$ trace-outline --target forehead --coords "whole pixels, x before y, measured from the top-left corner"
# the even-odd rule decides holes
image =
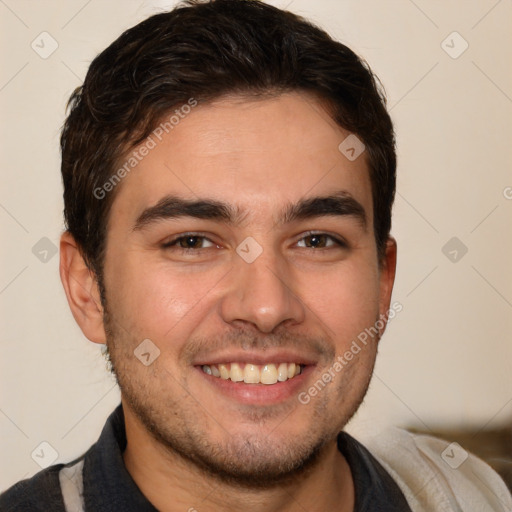
[[[223,201],[245,208],[254,215],[279,209],[282,205],[310,195],[328,194],[335,190],[346,190],[363,204],[371,221],[371,189],[365,155],[351,161],[339,150],[339,146],[350,134],[338,126],[314,98],[306,94],[287,93],[271,98],[255,98],[232,97],[188,109],[178,110],[171,123],[160,125],[134,152],[138,152],[137,163],[121,182],[111,211],[111,221],[118,216],[132,218],[145,208],[155,204],[164,196],[170,194],[187,198],[206,197]],[[126,155],[125,162],[130,158],[131,153]],[[171,114],[162,121],[169,121]]]

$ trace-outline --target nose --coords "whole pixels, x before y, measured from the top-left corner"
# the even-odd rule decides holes
[[[224,321],[228,323],[240,326],[250,324],[262,332],[268,334],[282,324],[298,324],[304,322],[305,312],[304,305],[296,291],[293,290],[293,279],[290,271],[285,262],[276,255],[269,254],[268,249],[251,264],[236,256],[233,270],[230,274],[230,280],[228,289],[221,302],[221,314]]]

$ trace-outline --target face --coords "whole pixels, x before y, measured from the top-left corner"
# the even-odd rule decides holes
[[[351,162],[337,148],[349,134],[338,127],[314,99],[294,92],[269,99],[228,98],[196,107],[159,141],[121,183],[110,214],[104,271],[106,295],[106,325],[110,355],[120,385],[126,414],[133,417],[166,449],[219,476],[260,485],[278,481],[319,458],[358,407],[368,387],[376,352],[377,339],[370,340],[349,362],[343,356],[360,333],[374,324],[389,306],[393,265],[379,265],[373,230],[371,185],[364,154]],[[144,339],[143,364],[134,352]],[[334,363],[341,358],[345,363],[340,371]]]

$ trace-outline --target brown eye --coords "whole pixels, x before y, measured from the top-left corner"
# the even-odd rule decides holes
[[[316,248],[321,247],[325,247],[327,242],[327,238],[329,238],[325,235],[311,235],[307,237],[306,238],[306,246],[309,247]]]
[[[202,240],[203,237],[195,236],[188,236],[186,237],[179,238],[178,241],[180,248],[189,249],[201,248]]]
[[[341,241],[327,234],[320,233],[318,234],[311,234],[304,237],[297,243],[301,247],[316,249],[321,249],[335,246],[342,247],[346,245]]]
[[[209,248],[216,246],[213,242],[206,237],[201,235],[188,234],[177,237],[173,240],[162,245],[163,248],[166,249],[174,248],[186,250],[196,250]]]

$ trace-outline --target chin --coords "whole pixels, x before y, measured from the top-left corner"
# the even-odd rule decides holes
[[[166,445],[168,449],[178,454],[188,462],[192,463],[208,476],[225,483],[249,489],[258,489],[282,486],[291,481],[296,482],[298,478],[305,474],[319,462],[322,451],[327,443],[323,440],[304,439],[301,443],[293,436],[288,437],[288,442],[273,440],[263,435],[248,437],[240,434],[221,444],[210,443],[204,440],[202,444],[196,444],[194,449],[183,450],[183,446],[177,446],[174,439],[168,439]]]

